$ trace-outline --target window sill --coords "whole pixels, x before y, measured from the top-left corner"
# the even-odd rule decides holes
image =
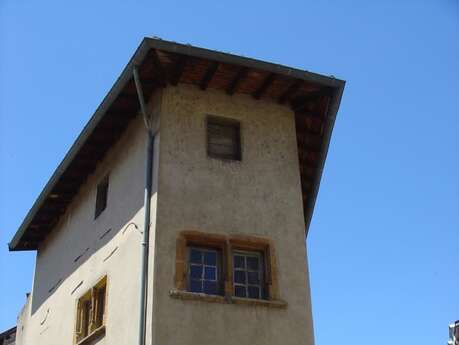
[[[93,340],[102,336],[105,335],[105,325],[102,325],[84,338],[75,343],[77,344],[75,345],[83,345],[87,344]]]
[[[275,308],[279,309],[287,307],[287,302],[280,300],[268,300],[256,299],[244,298],[229,296],[209,295],[201,293],[196,293],[174,289],[169,292],[170,297],[177,299],[184,300],[189,300],[209,302],[213,303],[230,304],[243,305],[258,306],[262,306],[270,308]]]

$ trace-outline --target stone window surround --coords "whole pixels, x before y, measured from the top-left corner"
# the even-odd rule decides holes
[[[108,277],[109,276],[105,275],[98,280],[90,289],[84,292],[81,296],[77,298],[76,303],[75,322],[74,345],[83,345],[91,343],[94,340],[105,335],[106,322],[107,316],[108,292]],[[94,289],[98,289],[102,287],[105,289],[104,300],[104,304],[102,312],[102,317],[101,324],[97,328],[93,328],[84,338],[78,340],[77,334],[79,318],[78,313],[79,315],[80,310],[79,305],[79,301],[83,298],[89,293],[93,293]]]
[[[283,308],[287,306],[287,303],[281,300],[279,295],[276,258],[273,244],[270,239],[241,234],[233,235],[228,235],[209,233],[193,230],[180,232],[176,241],[175,284],[175,288],[170,291],[170,296],[174,298],[185,300],[199,300],[209,302],[232,304],[260,305],[277,308]],[[198,246],[211,247],[220,250],[222,254],[222,278],[224,281],[224,296],[216,295],[208,295],[200,293],[195,293],[187,291],[187,248],[190,246]],[[233,296],[233,250],[257,251],[263,253],[265,264],[265,282],[267,299],[261,299],[241,298]]]

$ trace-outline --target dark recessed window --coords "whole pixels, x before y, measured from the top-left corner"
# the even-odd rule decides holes
[[[209,294],[210,295],[221,295],[223,294],[221,274],[221,252],[216,249],[212,249],[197,247],[189,247],[188,256],[188,291],[192,292]]]
[[[232,160],[241,160],[240,126],[239,122],[231,119],[209,116],[207,119],[207,152],[209,157]]]
[[[234,296],[247,298],[262,299],[264,295],[263,286],[264,286],[263,279],[264,281],[263,272],[264,270],[263,257],[262,253],[245,251],[235,251],[233,254],[233,278]]]
[[[107,174],[98,185],[97,188],[96,200],[95,211],[95,218],[97,218],[105,209],[107,205],[107,199],[109,183],[109,178]]]

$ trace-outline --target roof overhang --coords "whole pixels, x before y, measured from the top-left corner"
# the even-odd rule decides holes
[[[295,112],[305,220],[307,233],[312,215],[330,140],[331,134],[345,84],[343,80],[276,64],[220,52],[153,38],[144,38],[127,65],[57,168],[30,210],[9,244],[9,250],[37,250],[39,245],[52,230],[88,176],[92,173],[103,156],[124,131],[130,121],[138,115],[139,107],[132,73],[134,66],[138,67],[146,100],[156,88],[175,86],[179,83],[194,84],[202,89],[211,88],[224,90],[227,94],[242,93],[249,94],[258,99],[270,99],[291,107]]]

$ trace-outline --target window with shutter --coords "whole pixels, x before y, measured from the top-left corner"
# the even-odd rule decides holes
[[[105,331],[105,318],[106,296],[106,290],[107,278],[104,277],[93,287],[82,296],[81,296],[77,302],[77,307],[75,327],[75,343],[79,345],[84,344],[95,337],[104,333]]]
[[[239,122],[235,120],[212,116],[207,117],[207,152],[209,157],[231,160],[241,160],[240,126]]]

